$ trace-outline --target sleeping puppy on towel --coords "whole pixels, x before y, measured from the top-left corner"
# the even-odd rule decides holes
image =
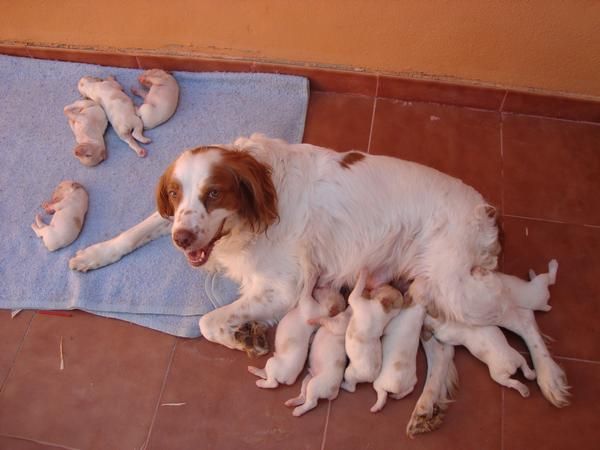
[[[53,193],[51,201],[42,203],[42,206],[48,214],[54,214],[50,224],[45,224],[38,213],[35,217],[35,223],[31,226],[37,236],[43,239],[43,242],[49,251],[54,251],[70,244],[77,238],[82,228],[84,220],[88,207],[88,194],[81,184],[71,181],[62,181],[58,186]]]
[[[264,369],[251,366],[247,367],[249,372],[261,378],[255,382],[257,386],[263,388],[275,388],[281,383],[290,385],[294,383],[304,366],[308,352],[310,338],[315,330],[317,325],[313,323],[309,323],[309,319],[326,315],[336,314],[344,309],[345,303],[343,297],[339,292],[315,289],[316,300],[311,294],[313,283],[309,290],[304,291],[300,298],[298,305],[286,314],[277,327],[275,338],[275,351],[272,357],[268,360]]]
[[[130,97],[124,93],[121,85],[111,76],[104,79],[88,76],[80,79],[78,85],[79,92],[84,96],[100,104],[104,110],[110,122],[120,139],[127,143],[132,150],[140,157],[146,156],[147,151],[138,144],[136,140],[146,144],[152,141],[143,135],[143,123],[141,118],[136,114],[134,104]]]
[[[89,99],[83,99],[66,106],[63,110],[68,119],[78,145],[73,150],[74,154],[84,166],[94,166],[102,162],[106,157],[106,150],[104,138],[104,134],[108,124],[106,115],[102,107],[94,101]]]
[[[174,77],[163,70],[159,69],[151,69],[146,71],[138,77],[138,81],[145,87],[149,88],[149,92],[143,89],[131,88],[133,94],[144,99],[144,103],[136,109],[137,114],[141,117],[145,129],[151,129],[167,121],[174,113],[177,107],[179,96],[179,87]]]
[[[370,298],[363,297],[367,278],[367,270],[361,270],[355,286],[349,297],[349,307],[352,313],[347,329],[345,346],[350,362],[344,374],[344,381],[341,386],[345,391],[354,392],[357,383],[366,382],[373,382],[379,374],[382,366],[382,345],[380,339],[387,324],[392,319],[400,313],[400,308],[404,307],[404,300],[401,292],[389,285],[384,285],[374,289],[370,293]]]
[[[316,333],[311,346],[309,358],[309,372],[303,380],[300,395],[285,402],[285,406],[296,406],[293,412],[293,416],[299,416],[316,407],[320,398],[334,400],[338,396],[340,385],[343,379],[346,366],[345,334],[352,312],[348,309],[332,317],[327,316],[311,319],[307,322],[312,325],[321,325]]]

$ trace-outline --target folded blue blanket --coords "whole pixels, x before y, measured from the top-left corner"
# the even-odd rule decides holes
[[[79,249],[112,237],[142,220],[155,210],[154,197],[155,184],[165,167],[184,149],[200,145],[232,142],[236,137],[258,132],[299,143],[303,133],[308,97],[308,82],[305,78],[267,74],[174,72],[181,89],[179,106],[174,116],[165,124],[144,133],[154,141],[144,146],[150,152],[146,158],[140,158],[121,141],[110,127],[105,136],[108,154],[107,160],[93,168],[84,167],[71,153],[76,142],[62,111],[64,106],[79,98],[76,82],[84,75],[104,77],[113,74],[127,90],[137,82],[138,70],[0,56],[0,125],[0,236],[0,281],[0,309],[80,309],[129,321],[180,336],[199,336],[198,320],[201,315],[236,298],[237,286],[228,279],[191,268],[167,237],[152,242],[110,266],[84,274],[68,270],[68,260]],[[54,188],[64,178],[81,182],[89,192],[90,204],[83,232],[72,245],[52,253],[48,252],[30,227],[36,213],[42,213],[41,202],[49,199]]]

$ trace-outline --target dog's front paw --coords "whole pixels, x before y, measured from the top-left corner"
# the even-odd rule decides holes
[[[418,406],[412,414],[406,430],[407,435],[412,438],[417,434],[421,434],[433,431],[437,429],[442,425],[445,413],[443,408],[436,404],[434,404],[432,412],[420,412]]]
[[[234,333],[234,337],[237,342],[241,344],[243,350],[251,357],[263,356],[269,352],[269,346],[266,335],[267,328],[265,325],[255,321],[251,321],[240,325]]]
[[[546,366],[540,367],[537,371],[537,378],[538,384],[544,396],[555,406],[560,408],[569,405],[569,391],[570,387],[565,373],[555,361],[548,357]]]
[[[76,255],[69,260],[69,268],[76,271],[85,272],[105,266],[114,262],[120,259],[121,255],[111,250],[103,243],[99,243],[86,248],[77,252]]]

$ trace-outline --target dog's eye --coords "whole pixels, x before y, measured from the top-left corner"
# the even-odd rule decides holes
[[[174,198],[178,197],[177,196],[177,192],[174,190],[172,190],[168,192],[169,197]]]
[[[208,197],[213,200],[218,199],[220,195],[220,193],[218,190],[214,189],[212,190],[210,190],[208,194]]]

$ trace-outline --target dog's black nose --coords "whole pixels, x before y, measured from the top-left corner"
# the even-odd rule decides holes
[[[195,235],[190,230],[184,229],[177,229],[173,234],[173,240],[178,247],[185,249],[189,247],[195,240]]]

